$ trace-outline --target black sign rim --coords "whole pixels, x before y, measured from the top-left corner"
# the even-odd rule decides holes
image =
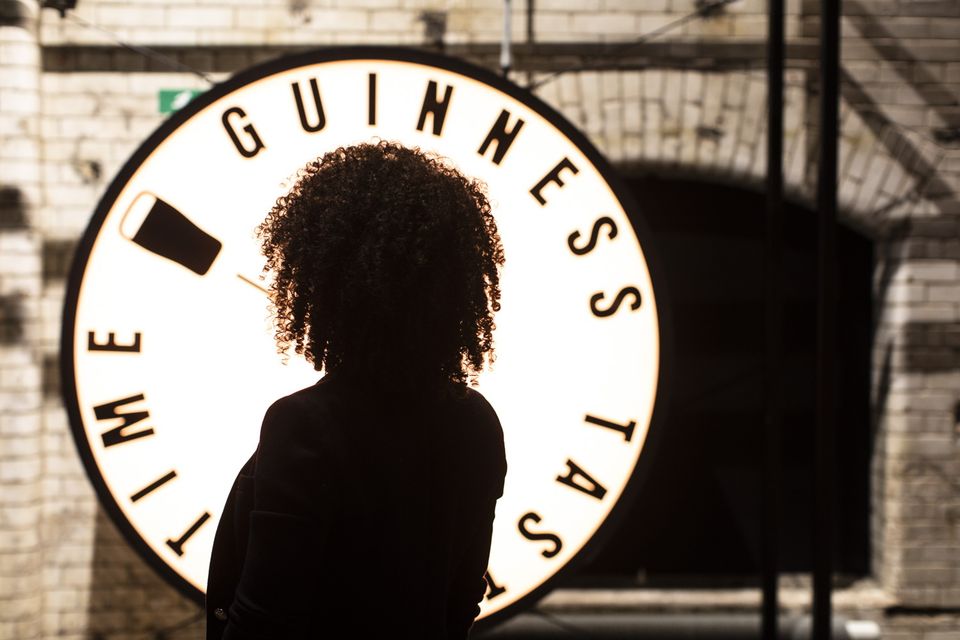
[[[623,206],[641,246],[656,297],[660,351],[656,394],[646,439],[633,471],[620,496],[594,534],[570,560],[536,588],[505,608],[477,621],[475,630],[487,629],[532,606],[587,560],[596,554],[615,529],[646,479],[665,423],[672,345],[667,292],[655,253],[651,234],[636,200],[607,160],[577,128],[552,107],[527,90],[484,68],[460,59],[416,49],[386,46],[338,46],[317,49],[278,58],[244,69],[194,99],[163,122],[122,165],[101,198],[76,248],[67,281],[61,331],[60,373],[62,394],[73,439],[87,474],[96,490],[100,504],[127,541],[150,566],[176,590],[202,607],[206,596],[165,562],[135,531],[106,485],[89,446],[81,417],[75,383],[74,356],[74,333],[79,292],[92,248],[106,217],[123,188],[143,162],[166,138],[197,113],[220,98],[258,80],[299,67],[322,63],[350,60],[383,60],[413,63],[453,72],[486,84],[510,96],[535,111],[564,134],[592,163]]]

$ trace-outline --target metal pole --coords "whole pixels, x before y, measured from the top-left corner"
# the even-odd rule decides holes
[[[839,54],[840,44],[839,38],[840,0],[821,0],[820,65],[821,78],[819,119],[820,141],[817,188],[818,232],[817,389],[817,410],[815,450],[815,515],[813,593],[813,640],[826,640],[830,638],[832,612],[831,608],[834,510],[832,494],[835,484],[835,455],[834,434],[835,426],[836,270],[837,167]]]
[[[526,5],[526,40],[527,44],[533,44],[535,37],[534,22],[535,4],[535,0],[527,0]]]
[[[533,44],[535,40],[534,18],[535,10],[535,0],[526,0],[526,49],[529,55],[533,53]],[[526,86],[529,90],[533,84],[534,73],[528,68],[526,72]]]
[[[761,637],[765,640],[777,639],[778,619],[779,527],[780,523],[782,367],[782,321],[783,189],[783,84],[784,62],[784,0],[768,0],[767,84],[768,90],[766,212],[764,259],[765,315],[764,461],[762,491],[763,517],[762,548],[762,594]]]
[[[504,12],[503,31],[500,55],[500,64],[502,75],[507,78],[512,65],[511,44],[511,26],[512,0],[504,0]]]

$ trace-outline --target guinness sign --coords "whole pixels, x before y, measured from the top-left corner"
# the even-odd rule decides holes
[[[262,416],[272,400],[314,383],[319,374],[298,357],[285,363],[276,353],[254,229],[295,178],[298,167],[338,146],[383,139],[438,153],[487,185],[508,261],[502,276],[502,310],[497,317],[495,367],[481,376],[479,388],[497,410],[504,428],[509,469],[504,495],[498,504],[482,617],[495,620],[544,593],[550,580],[597,542],[649,458],[652,416],[661,388],[661,308],[648,263],[647,233],[631,199],[601,156],[574,127],[536,97],[485,70],[445,57],[390,48],[342,48],[281,59],[242,72],[187,104],[144,142],[111,183],[81,241],[70,278],[63,325],[63,386],[76,443],[105,507],[132,544],[175,586],[201,600],[217,518],[236,472],[256,446]]]

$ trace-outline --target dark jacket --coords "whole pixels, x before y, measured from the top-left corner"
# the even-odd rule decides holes
[[[478,392],[434,394],[423,398],[365,390],[360,382],[330,374],[314,385],[274,402],[264,417],[258,450],[241,469],[226,502],[214,542],[207,588],[207,639],[388,637],[430,639],[466,638],[486,588],[483,576],[487,564],[496,499],[502,494],[506,466],[501,426],[493,409]]]

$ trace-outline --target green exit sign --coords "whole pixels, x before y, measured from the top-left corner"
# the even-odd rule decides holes
[[[158,96],[158,106],[160,114],[169,114],[175,112],[183,107],[203,91],[196,89],[160,89]]]

